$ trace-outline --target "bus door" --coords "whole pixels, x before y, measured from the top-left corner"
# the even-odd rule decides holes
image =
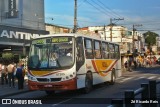
[[[76,71],[77,71],[83,66],[84,62],[84,50],[83,46],[84,48],[83,43],[83,38],[82,37],[78,37],[77,39],[76,37]]]

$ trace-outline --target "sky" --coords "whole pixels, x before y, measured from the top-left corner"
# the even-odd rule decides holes
[[[133,29],[134,24],[136,29],[143,33],[149,31],[155,32],[156,33],[160,35],[160,0],[77,0],[77,23],[79,28],[83,27],[92,26],[102,26],[110,24],[110,19],[123,19],[124,17],[124,20],[113,20],[112,22],[118,25],[124,26],[128,28],[129,30]],[[45,19],[46,23],[47,23],[73,28],[74,22],[74,0],[44,0],[45,2]],[[51,20],[52,17],[55,20]],[[138,26],[138,25],[142,25],[143,26]]]

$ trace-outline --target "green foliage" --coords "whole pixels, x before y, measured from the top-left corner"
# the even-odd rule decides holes
[[[156,45],[156,37],[159,35],[153,32],[147,31],[149,32],[147,32],[143,34],[145,38],[145,43],[147,43],[149,47],[155,45]]]
[[[8,64],[12,62],[14,57],[15,56],[11,53],[3,53],[2,56],[3,62],[4,64]]]
[[[9,59],[13,58],[15,56],[11,53],[3,53],[2,56],[2,58]]]

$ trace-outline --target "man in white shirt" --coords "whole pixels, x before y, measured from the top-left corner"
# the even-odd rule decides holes
[[[11,89],[11,81],[12,83],[12,87],[15,87],[14,78],[14,72],[15,70],[14,63],[12,63],[7,66],[8,74],[9,86]]]

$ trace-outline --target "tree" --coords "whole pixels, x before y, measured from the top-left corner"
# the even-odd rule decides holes
[[[4,64],[8,64],[12,62],[13,60],[14,55],[11,53],[3,53],[2,56],[3,62]]]
[[[156,45],[156,37],[159,35],[153,32],[149,31],[143,34],[145,39],[145,43],[147,43],[149,47],[154,46],[152,45]]]
[[[143,34],[145,39],[145,43],[147,43],[148,47],[148,54],[152,55],[151,54],[151,53],[154,54],[154,52],[152,50],[152,46],[155,45],[156,45],[156,37],[159,35],[153,32],[147,31],[149,32],[147,32]]]

